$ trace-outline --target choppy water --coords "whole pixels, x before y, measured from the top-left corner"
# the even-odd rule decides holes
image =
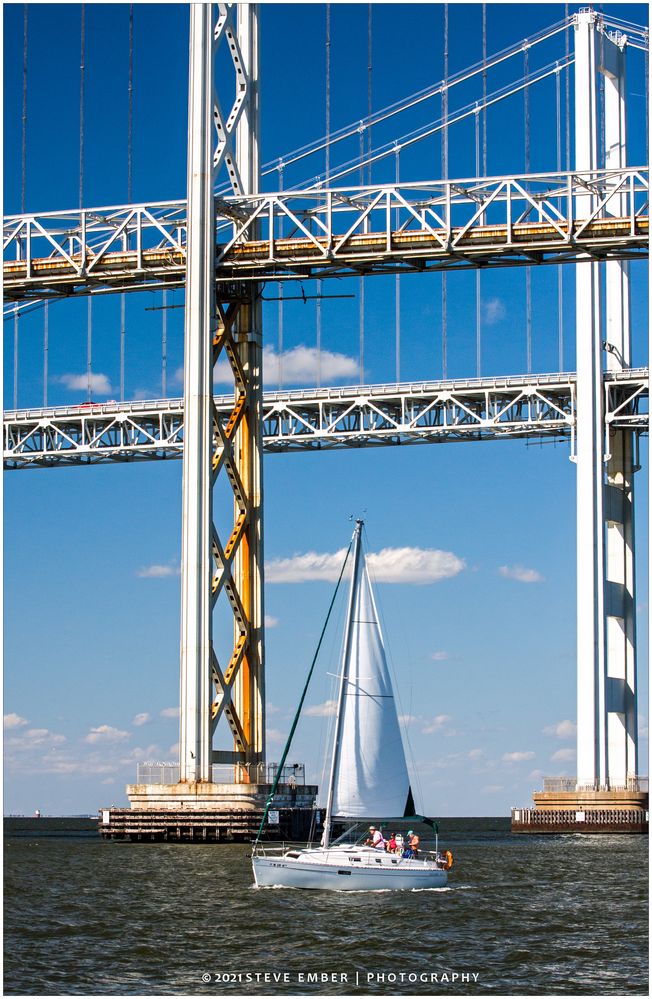
[[[40,835],[14,827],[5,831],[5,993],[17,995],[186,995],[364,995],[466,995],[647,994],[647,836],[513,837],[505,819],[443,819],[440,844],[456,854],[448,890],[370,893],[335,893],[253,888],[248,846],[103,843],[94,836],[47,836],[49,820],[41,820]],[[346,976],[338,981],[300,981],[300,975]],[[453,974],[478,975],[477,981],[451,980]],[[263,975],[286,975],[289,981],[264,980]],[[233,985],[215,976],[241,975]]]

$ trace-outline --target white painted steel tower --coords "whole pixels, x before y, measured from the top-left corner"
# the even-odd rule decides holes
[[[638,772],[635,635],[634,544],[633,508],[634,434],[612,429],[605,420],[603,370],[620,371],[631,366],[631,341],[628,261],[609,261],[603,264],[588,260],[576,266],[577,378],[578,403],[576,460],[577,473],[577,790],[608,791],[632,787]],[[618,169],[626,166],[625,76],[626,36],[607,34],[594,10],[575,15],[575,166],[578,171],[596,170],[602,165],[598,107],[600,75],[604,76],[604,167]],[[577,200],[576,217],[588,217],[606,207],[607,214],[619,215],[622,197],[615,180],[608,203],[589,192]],[[602,316],[602,278],[606,316]]]

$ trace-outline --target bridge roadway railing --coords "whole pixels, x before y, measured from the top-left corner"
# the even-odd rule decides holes
[[[648,168],[618,169],[327,189],[317,188],[244,197],[217,197],[217,278],[223,281],[296,279],[430,269],[450,269],[559,263],[581,259],[624,259],[645,254],[649,235]],[[9,304],[36,298],[180,286],[185,283],[186,201],[166,202],[10,216],[4,219],[3,263],[5,298]]]
[[[576,413],[576,379],[574,374],[555,374],[265,392],[263,407],[263,446],[266,453],[363,447],[386,445],[516,438],[570,438],[573,450]],[[10,412],[4,413],[4,466],[9,469],[19,469],[181,457],[183,450],[183,399],[168,399],[148,401],[112,402]],[[647,367],[604,375],[605,453],[608,453],[608,429],[648,430],[649,378]],[[233,397],[222,396],[214,399],[217,417],[225,423],[233,410]]]

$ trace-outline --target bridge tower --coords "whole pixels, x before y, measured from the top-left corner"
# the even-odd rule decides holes
[[[621,831],[642,827],[649,796],[638,777],[638,762],[634,550],[634,511],[635,433],[611,427],[605,413],[604,373],[631,368],[631,338],[629,261],[586,261],[576,264],[577,431],[574,459],[577,469],[577,775],[575,781],[547,780],[543,793],[535,793],[537,832],[548,817],[556,830],[560,823],[572,830],[600,831],[598,825]],[[618,170],[627,166],[625,81],[627,37],[621,33],[607,34],[596,11],[588,10],[575,14],[575,169],[584,172],[602,168]],[[615,179],[607,202],[590,192],[577,198],[576,217],[582,220],[605,208],[608,214],[618,215],[622,201]],[[600,129],[599,95],[601,76],[604,80],[603,133]]]
[[[180,680],[180,759],[178,783],[129,785],[127,791],[132,807],[122,818],[132,831],[138,823],[155,836],[161,827],[189,820],[187,838],[252,838],[269,792],[264,744],[262,446],[262,313],[259,288],[254,282],[217,282],[215,260],[216,235],[215,180],[225,166],[234,195],[252,196],[259,192],[259,37],[257,4],[192,4],[190,8],[190,54],[187,188],[187,253],[184,367],[184,425]],[[279,817],[285,836],[296,836],[308,831],[317,787],[288,791],[288,811]],[[215,89],[215,52],[226,39],[235,79],[235,94],[229,116],[224,116]],[[214,367],[226,361],[233,392],[233,408],[227,420],[217,412],[213,395]],[[233,637],[221,662],[214,641],[214,617],[221,608],[220,629],[229,618]],[[233,750],[214,750],[213,737],[221,718],[227,721],[233,741]],[[215,485],[222,485],[232,512],[216,509]],[[216,522],[218,512],[228,525],[222,532]],[[283,783],[276,801],[283,805]],[[112,813],[114,827],[121,817]],[[218,764],[221,780],[214,779]]]

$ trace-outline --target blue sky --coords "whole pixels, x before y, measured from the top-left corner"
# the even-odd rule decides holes
[[[365,509],[370,550],[414,548],[431,568],[430,583],[380,582],[379,599],[425,809],[438,814],[504,814],[511,804],[526,804],[544,774],[574,774],[575,660],[575,470],[565,445],[504,442],[275,456],[265,458],[265,551],[271,570],[266,590],[269,759],[279,755],[331,595],[330,581],[284,582],[280,559],[336,552],[348,542],[349,516]],[[121,801],[139,759],[174,759],[177,740],[181,462],[15,473],[5,477],[5,707],[8,716],[5,812],[78,813]],[[79,204],[79,6],[40,5],[29,8],[26,208],[35,212]],[[179,5],[139,5],[135,8],[133,199],[184,197],[188,8]],[[269,162],[325,132],[324,6],[268,4],[262,10],[262,159]],[[92,5],[86,9],[85,205],[122,204],[127,198],[128,5]],[[373,107],[375,111],[442,78],[442,5],[381,5],[373,11]],[[525,371],[525,271],[481,275],[482,374],[517,374]],[[332,129],[362,118],[367,110],[367,5],[332,5]],[[401,376],[406,380],[441,377],[441,280],[429,274],[401,279]],[[161,392],[161,327],[160,294],[128,295],[125,398],[158,397]],[[86,301],[51,306],[48,402],[84,401],[85,390],[72,387],[86,368]],[[5,5],[5,213],[20,210],[23,6]],[[324,384],[359,378],[358,281],[351,280],[323,290],[356,297],[322,304]],[[365,288],[365,381],[394,380],[394,278],[376,277]],[[475,376],[475,278],[469,274],[448,277],[448,375]],[[119,299],[93,302],[93,365],[96,398],[119,398]],[[533,272],[533,371],[558,369],[557,270]],[[523,95],[488,113],[488,174],[524,170]],[[296,302],[284,307],[285,368],[301,386],[316,383],[315,306]],[[488,5],[489,55],[561,18],[564,5]],[[555,88],[549,80],[531,92],[531,170],[556,170]],[[43,400],[42,356],[43,314],[38,311],[21,320],[18,405],[39,405]],[[450,6],[450,73],[481,58],[481,6]],[[632,51],[629,65],[630,163],[646,163],[643,54]],[[641,674],[647,649],[646,472],[637,475],[638,591]],[[320,753],[315,750],[314,719],[330,696],[327,660],[310,702],[316,715],[300,728],[294,753],[319,777]],[[634,363],[646,363],[647,274],[643,262],[633,268]],[[431,179],[440,176],[440,144],[431,139],[400,160],[403,180]],[[450,176],[475,175],[474,127],[458,125],[450,133]],[[168,394],[180,394],[183,351],[182,309],[168,312]],[[438,99],[373,131],[374,146],[440,116]],[[573,268],[564,270],[564,367],[573,370]],[[5,408],[13,405],[13,325],[5,324]],[[530,71],[563,56],[563,37],[531,50]],[[488,74],[489,92],[523,75],[522,57]],[[278,352],[278,305],[269,302],[264,315],[265,343]],[[647,12],[643,5],[607,5],[604,11],[641,24]],[[323,156],[286,173],[285,185],[323,171]],[[477,85],[451,90],[449,112],[479,97]],[[354,145],[332,151],[331,166],[357,151]],[[387,180],[392,163],[374,169],[372,180]],[[642,674],[641,711],[646,716],[647,684]],[[333,657],[339,644],[334,633],[326,644]],[[274,172],[264,186],[278,186]]]

